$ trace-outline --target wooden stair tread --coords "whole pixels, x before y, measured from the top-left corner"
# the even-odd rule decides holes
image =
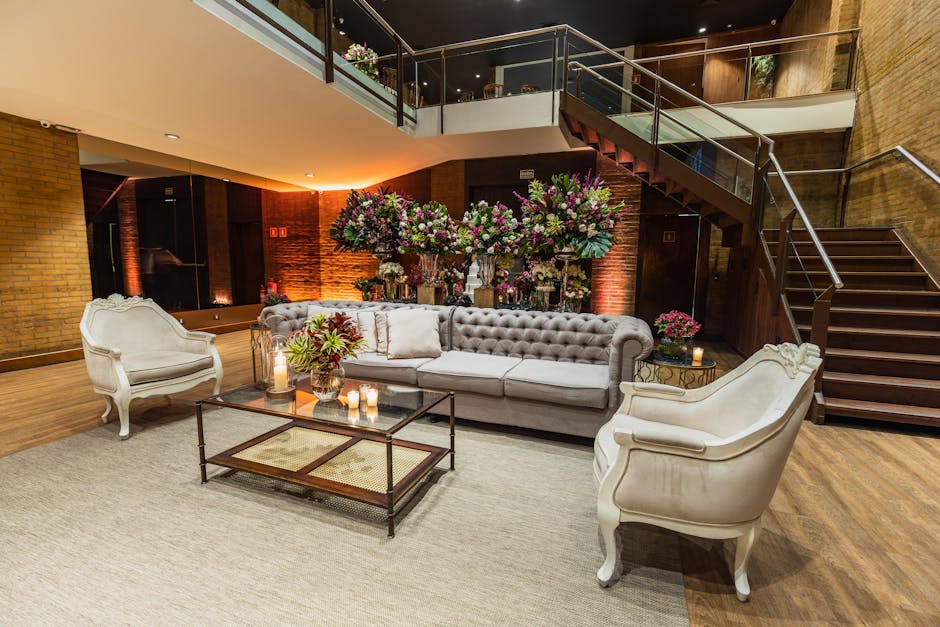
[[[839,271],[839,276],[852,277],[875,276],[882,277],[928,277],[927,273],[923,271],[880,271],[855,270],[851,271]],[[828,271],[824,270],[788,270],[786,274],[800,275],[798,274],[823,275],[828,276]]]
[[[918,330],[872,328],[850,327],[829,326],[829,334],[838,333],[906,337],[929,339],[940,339],[940,331]],[[797,330],[811,332],[811,325],[798,325]]]
[[[940,292],[924,290],[894,290],[876,289],[854,288],[844,288],[837,291],[836,294],[866,295],[880,295],[927,296],[936,298]],[[811,292],[814,290],[808,287],[786,287],[787,292]]]
[[[937,390],[940,386],[940,381],[932,379],[919,379],[893,376],[825,371],[823,375],[823,381],[833,383],[847,383],[895,387],[920,390],[920,389]]]
[[[829,310],[833,313],[843,313],[877,315],[892,315],[918,317],[920,316],[929,317],[940,317],[940,309],[902,309],[882,307],[870,307],[858,306],[854,307],[836,306],[832,306]],[[813,312],[813,305],[790,305],[791,311],[802,311]]]
[[[881,361],[903,363],[912,363],[936,365],[940,365],[940,355],[913,353],[902,353],[882,351],[876,351],[864,349],[834,348],[826,348],[826,356],[839,358],[858,359],[872,361]]]
[[[940,409],[928,407],[866,401],[826,397],[825,404],[827,413],[840,414],[840,410],[852,416],[864,416],[874,418],[891,419],[903,422],[905,418],[911,417],[940,422]]]

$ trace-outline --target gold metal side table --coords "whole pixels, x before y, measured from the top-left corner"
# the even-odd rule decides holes
[[[683,358],[675,359],[667,357],[657,350],[642,360],[638,360],[635,364],[634,381],[658,383],[689,389],[702,387],[714,381],[716,374],[716,363],[713,359],[703,358],[700,365],[693,365],[691,357],[687,355]]]

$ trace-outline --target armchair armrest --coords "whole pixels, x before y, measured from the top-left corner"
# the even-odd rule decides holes
[[[634,395],[654,396],[669,395],[667,396],[681,397],[686,395],[687,390],[679,387],[656,383],[630,382],[622,382],[619,387],[625,396]]]
[[[112,358],[119,360],[122,354],[119,348],[110,348],[98,345],[91,342],[86,338],[84,341],[84,347],[86,354]]]
[[[679,449],[699,453],[705,452],[706,444],[703,438],[697,434],[689,432],[689,430],[668,430],[658,429],[652,426],[636,427],[632,432],[624,430],[615,431],[614,439],[618,444],[627,445],[634,443],[650,445],[659,448],[668,448]],[[632,442],[627,441],[628,437]]]

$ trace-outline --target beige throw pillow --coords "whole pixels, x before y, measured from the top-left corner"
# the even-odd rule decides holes
[[[376,311],[359,311],[358,316],[358,328],[365,341],[365,346],[364,350],[368,352],[377,352],[377,346]]]
[[[442,352],[439,334],[439,321],[437,312],[432,310],[410,309],[402,309],[387,312],[388,334],[388,359],[397,359],[427,357],[432,358],[440,356]]]

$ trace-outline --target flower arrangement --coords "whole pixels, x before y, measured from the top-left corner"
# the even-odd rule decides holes
[[[692,337],[701,330],[701,324],[694,320],[691,315],[675,310],[665,313],[661,313],[654,322],[657,331],[665,337],[676,339]]]
[[[544,261],[535,261],[530,264],[529,273],[536,283],[541,284],[551,282],[559,278],[559,274],[557,269],[553,263]]]
[[[467,254],[489,254],[515,256],[518,252],[522,234],[519,230],[519,223],[507,206],[498,202],[492,205],[483,200],[471,205],[462,218],[459,236],[459,249]]]
[[[589,283],[586,275],[583,269],[576,265],[571,264],[568,270],[567,282],[565,288],[565,297],[572,300],[581,300],[590,295]]]
[[[397,278],[405,275],[405,271],[402,265],[396,262],[385,262],[380,264],[377,271],[377,276],[388,281],[395,281]]]
[[[348,49],[347,53],[343,55],[344,59],[350,62],[361,72],[373,79],[377,81],[379,76],[378,67],[378,54],[364,43],[362,44],[351,44]]]
[[[383,283],[375,277],[358,277],[353,281],[353,286],[362,293],[362,298],[364,301],[371,300],[371,294],[375,286]]]
[[[464,278],[464,274],[459,265],[452,263],[447,263],[442,266],[439,271],[439,280],[446,286],[448,294],[454,294],[456,286],[462,283]],[[462,287],[458,293],[463,293]]]
[[[536,286],[535,280],[531,271],[527,270],[516,275],[513,279],[512,283],[518,293],[522,298],[527,299]]]
[[[423,274],[419,266],[415,265],[410,267],[405,278],[405,283],[412,288],[417,288],[417,286],[421,285],[423,281]]]
[[[663,337],[659,347],[660,352],[667,357],[680,358],[689,350],[686,341],[698,333],[701,329],[701,324],[695,320],[688,314],[676,310],[660,314],[654,322],[654,327]]]
[[[617,214],[624,204],[609,205],[610,190],[604,187],[600,178],[575,174],[557,174],[552,176],[549,185],[537,180],[530,182],[527,198],[517,194],[522,204],[523,215],[522,224],[527,246],[530,252],[572,252],[583,258],[602,258],[614,243],[614,230]]]
[[[412,202],[406,196],[384,190],[374,191],[363,191],[353,190],[348,196],[345,205],[330,228],[330,236],[336,243],[336,251],[373,251],[381,245],[391,247],[397,242],[399,217],[403,208]]]
[[[340,311],[330,316],[320,314],[310,319],[303,328],[293,333],[289,338],[286,352],[288,363],[298,372],[306,373],[310,372],[327,373],[338,367],[343,358],[356,355],[365,347],[365,340],[350,318]]]
[[[281,293],[275,292],[268,292],[266,297],[262,299],[262,304],[267,307],[276,305],[284,303],[289,303],[291,302],[290,298],[286,295]]]
[[[407,203],[401,208],[398,218],[398,251],[404,253],[416,253],[445,254],[451,251],[455,243],[455,228],[446,206],[438,202],[432,201],[425,204],[417,204]]]

